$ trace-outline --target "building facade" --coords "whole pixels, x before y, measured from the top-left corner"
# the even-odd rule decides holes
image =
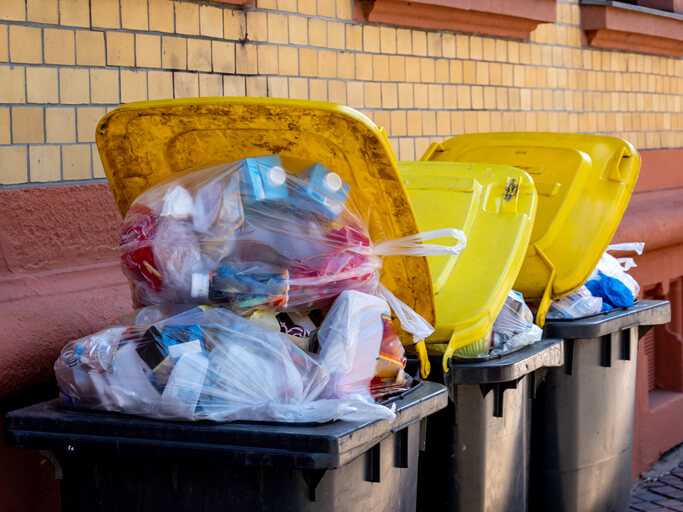
[[[411,0],[231,0],[199,2],[191,0],[1,0],[0,5],[0,323],[6,330],[0,342],[0,399],[5,410],[50,381],[52,363],[66,341],[98,329],[130,309],[130,294],[118,266],[118,231],[121,219],[110,194],[94,141],[97,122],[111,109],[131,101],[203,96],[253,96],[294,98],[334,102],[355,108],[386,129],[395,154],[401,160],[418,160],[430,143],[463,133],[497,131],[559,131],[613,135],[629,140],[642,152],[643,166],[637,188],[615,240],[647,242],[634,272],[646,296],[672,300],[672,323],[657,328],[642,341],[639,351],[633,476],[647,469],[662,452],[683,441],[683,254],[683,4],[678,0],[642,0],[623,3],[598,0]],[[38,457],[1,446],[0,457],[11,462],[0,464],[0,502],[5,510],[49,510],[57,507],[57,489],[49,469]]]

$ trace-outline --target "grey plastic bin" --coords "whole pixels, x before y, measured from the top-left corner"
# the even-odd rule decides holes
[[[427,417],[447,404],[446,389],[434,382],[422,382],[392,401],[398,416],[393,424],[386,421],[364,422],[340,421],[323,424],[296,424],[241,422],[217,424],[204,422],[188,423],[152,420],[102,412],[82,412],[64,409],[54,400],[11,412],[5,417],[6,440],[10,445],[49,452],[61,477],[62,510],[78,512],[93,511],[188,512],[239,511],[311,511],[360,510],[412,512],[415,508],[419,442]]]
[[[545,373],[545,368],[562,365],[564,354],[562,341],[557,339],[544,339],[535,344],[501,356],[482,360],[450,360],[450,371],[445,376],[440,370],[441,357],[433,358],[431,379],[445,381],[450,396],[448,407],[430,416],[425,438],[425,451],[420,454],[418,482],[418,510],[432,512],[443,510],[472,512],[487,511],[526,511],[528,502],[531,412],[532,399],[536,388]]]
[[[633,306],[582,319],[566,321],[549,321],[544,329],[547,336],[564,338],[565,367],[549,369],[545,379],[538,389],[533,411],[532,434],[531,511],[620,512],[628,509],[630,497],[633,423],[637,342],[651,326],[668,322],[670,318],[670,304],[666,301],[640,300]]]

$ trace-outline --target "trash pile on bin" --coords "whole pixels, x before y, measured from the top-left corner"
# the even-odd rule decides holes
[[[534,317],[522,294],[512,289],[508,295],[501,310],[496,318],[489,333],[481,340],[456,350],[453,356],[457,358],[473,359],[499,355],[529,345],[538,341],[542,338],[542,329],[534,323]]]
[[[404,371],[406,357],[390,313],[398,318],[401,328],[418,342],[430,335],[434,328],[380,283],[382,257],[392,255],[457,255],[464,249],[465,237],[461,231],[449,229],[374,244],[363,219],[349,202],[350,186],[337,174],[320,165],[273,155],[189,170],[156,185],[138,197],[125,216],[120,245],[123,272],[130,282],[134,305],[141,308],[134,325],[112,327],[67,344],[54,366],[63,403],[74,408],[111,411],[174,420],[322,422],[338,419],[360,420],[393,419],[393,411],[375,401],[410,388],[412,378]],[[420,243],[446,235],[457,240],[453,246]]]
[[[644,243],[626,243],[610,245],[591,274],[587,282],[576,291],[552,302],[546,317],[551,320],[576,319],[601,313],[617,308],[633,306],[641,288],[636,280],[626,272],[637,265],[632,257],[615,258],[608,252],[613,251],[643,253]],[[478,342],[455,352],[455,357],[474,358],[498,355],[534,343],[542,338],[543,331],[534,321],[533,305],[529,307],[521,293],[512,289],[493,325],[490,335]]]
[[[608,253],[612,251],[643,253],[644,243],[611,244],[602,256],[585,285],[575,292],[552,303],[547,314],[547,319],[569,319],[585,317],[618,308],[632,306],[640,291],[640,287],[637,281],[626,272],[637,265],[632,257],[616,258]]]

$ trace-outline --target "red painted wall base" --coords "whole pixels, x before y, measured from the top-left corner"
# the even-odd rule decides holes
[[[636,189],[615,238],[619,242],[646,242],[645,253],[635,259],[639,266],[629,271],[641,285],[643,295],[648,298],[666,299],[671,301],[671,323],[654,328],[654,361],[649,361],[642,342],[638,351],[632,470],[633,480],[653,466],[663,453],[683,442],[683,322],[683,200],[683,178],[680,173],[680,163],[683,158],[683,149],[642,151],[643,165]],[[648,380],[654,381],[655,389],[648,390]],[[648,375],[648,368],[654,369],[655,375]]]

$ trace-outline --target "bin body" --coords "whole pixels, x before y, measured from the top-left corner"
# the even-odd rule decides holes
[[[6,440],[11,445],[50,452],[61,480],[63,511],[214,511],[237,510],[262,511],[340,511],[353,510],[412,511],[416,507],[418,455],[421,431],[427,416],[444,407],[447,401],[445,387],[432,382],[422,382],[394,401],[397,417],[393,425],[386,421],[367,423],[341,421],[319,425],[234,422],[223,424],[163,422],[106,413],[79,412],[62,409],[56,400],[8,413],[6,425]]]
[[[418,483],[418,510],[431,512],[441,510],[475,512],[509,510],[526,510],[528,502],[531,411],[531,403],[538,380],[542,379],[547,366],[561,365],[563,360],[562,341],[546,339],[533,345],[499,357],[477,362],[451,364],[450,371],[444,375],[434,364],[431,379],[443,379],[447,385],[450,399],[448,407],[431,416],[427,427],[425,449],[420,455]]]
[[[420,422],[415,422],[388,437],[344,466],[326,471],[257,466],[229,465],[214,461],[149,459],[132,457],[70,457],[66,454],[58,457],[63,473],[62,490],[62,512],[93,511],[114,512],[180,511],[184,512],[207,511],[321,511],[375,510],[409,512],[414,511],[417,493],[417,461]],[[394,455],[405,452],[404,464]]]
[[[565,337],[565,367],[549,369],[545,379],[538,389],[533,413],[532,436],[531,510],[538,511],[554,510],[558,511],[595,512],[622,511],[628,509],[630,498],[634,400],[638,341],[648,326],[667,322],[670,316],[669,303],[664,301],[639,301],[632,307],[573,321],[548,321],[546,335]]]

